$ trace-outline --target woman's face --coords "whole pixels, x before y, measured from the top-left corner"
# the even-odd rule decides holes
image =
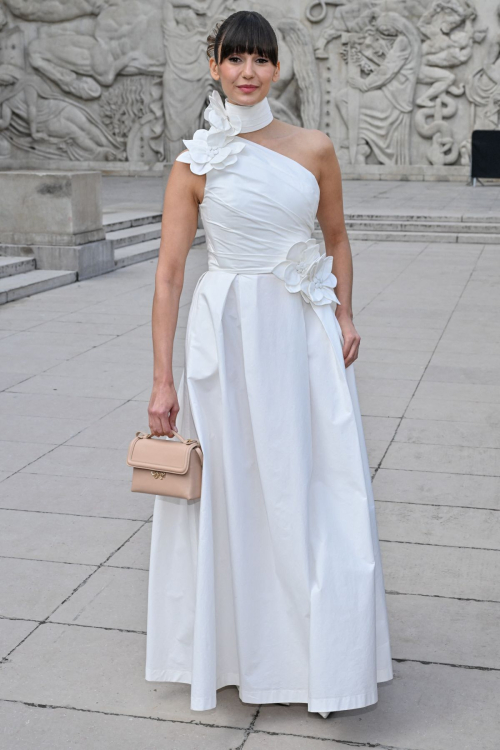
[[[268,95],[271,83],[279,79],[280,63],[275,67],[270,60],[255,53],[234,53],[217,65],[214,58],[210,58],[210,69],[212,77],[220,82],[225,95],[230,103],[244,105],[252,105],[262,100]]]

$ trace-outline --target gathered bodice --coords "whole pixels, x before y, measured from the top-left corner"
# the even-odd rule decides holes
[[[238,138],[244,145],[235,162],[226,166],[221,170],[214,169],[207,173],[204,198],[200,206],[201,217],[206,236],[209,270],[224,270],[248,273],[271,272],[276,265],[285,259],[289,250],[295,243],[312,238],[320,191],[318,183],[314,175],[299,163],[275,151],[243,138]]]
[[[190,164],[191,171],[206,176],[204,198],[199,208],[207,242],[209,271],[222,271],[234,274],[253,274],[272,273],[284,282],[288,291],[301,295],[305,302],[318,306],[339,303],[334,291],[337,281],[332,271],[333,257],[321,251],[320,243],[312,236],[320,197],[319,183],[313,173],[294,159],[238,135],[241,131],[241,119],[233,112],[228,114],[217,91],[213,92],[204,116],[211,124],[210,130],[200,129],[195,132],[192,140],[183,140],[189,150],[178,155],[177,160]]]

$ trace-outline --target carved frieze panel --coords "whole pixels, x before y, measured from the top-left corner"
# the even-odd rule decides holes
[[[218,20],[241,8],[258,10],[268,18],[278,33],[282,77],[270,93],[270,103],[276,118],[309,128],[320,128],[331,136],[341,162],[362,168],[369,163],[391,168],[412,165],[453,166],[469,163],[471,129],[500,129],[500,5],[494,0],[271,0],[267,3],[237,0],[0,0],[0,163],[20,161],[128,162],[150,165],[173,160],[195,129],[204,126],[203,111],[214,83],[209,74],[206,53],[206,37]]]

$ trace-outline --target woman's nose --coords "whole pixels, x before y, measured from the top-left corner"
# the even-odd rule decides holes
[[[253,77],[254,72],[253,69],[253,62],[250,58],[245,64],[244,69],[244,76],[249,78]]]

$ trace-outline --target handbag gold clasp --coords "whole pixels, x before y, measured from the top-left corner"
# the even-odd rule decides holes
[[[156,479],[161,479],[161,480],[165,477],[166,473],[167,472],[157,471],[151,471],[151,475]]]

